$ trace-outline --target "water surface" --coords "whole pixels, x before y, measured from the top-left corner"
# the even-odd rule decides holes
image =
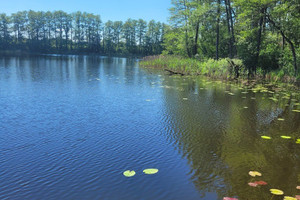
[[[208,200],[221,199],[226,196],[242,199],[270,199],[269,188],[281,188],[288,196],[297,195],[296,186],[300,184],[300,144],[294,143],[300,135],[300,113],[292,111],[299,109],[299,98],[283,88],[268,89],[268,91],[252,90],[236,85],[200,78],[171,76],[160,71],[155,71],[139,67],[138,60],[132,59],[89,56],[26,56],[22,57],[0,57],[0,199],[123,199],[138,200],[142,199],[187,200],[201,199]],[[248,187],[248,182],[264,179],[269,185],[256,188]],[[154,175],[145,175],[141,172],[146,168],[158,168],[159,172]],[[127,178],[121,174],[128,169],[137,171],[135,177]],[[253,178],[247,174],[251,169],[261,172],[264,176]],[[261,135],[272,136],[271,140],[262,140]],[[282,135],[292,136],[292,139],[281,139]],[[284,122],[277,119],[283,118]]]

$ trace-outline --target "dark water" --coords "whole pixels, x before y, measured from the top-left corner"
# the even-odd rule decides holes
[[[291,94],[283,88],[265,91],[249,90],[236,85],[210,81],[200,78],[170,76],[158,71],[153,71],[140,68],[136,59],[110,58],[82,56],[34,56],[30,57],[0,57],[0,199],[66,199],[74,200],[89,199],[168,200],[221,199],[226,196],[252,200],[271,199],[270,188],[282,189],[286,195],[293,196],[300,193],[295,187],[300,184],[300,144],[294,143],[300,135],[300,113],[292,111],[300,108],[296,92]],[[255,188],[248,186],[248,182],[259,180],[267,181],[268,185]],[[159,172],[154,175],[146,175],[141,172],[146,168],[158,168]],[[136,171],[136,175],[130,178],[124,177],[122,173],[128,169]],[[253,178],[247,174],[251,170],[262,172],[262,177]],[[272,136],[271,140],[262,140],[261,135]],[[293,139],[281,139],[282,135],[291,136]],[[277,119],[284,118],[284,122]]]

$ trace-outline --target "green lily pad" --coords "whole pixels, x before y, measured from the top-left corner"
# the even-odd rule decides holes
[[[143,170],[143,173],[148,174],[156,174],[158,171],[159,170],[154,168],[151,168]]]
[[[261,136],[262,139],[271,139],[271,137],[267,136]]]
[[[123,174],[123,175],[127,177],[131,177],[135,175],[137,173],[133,170],[126,170],[128,171],[124,171]]]
[[[281,136],[281,138],[286,139],[291,139],[291,136]]]

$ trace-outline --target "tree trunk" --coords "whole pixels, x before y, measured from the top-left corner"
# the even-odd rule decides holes
[[[230,37],[229,38],[229,46],[228,44],[229,48],[229,58],[233,59],[231,58],[233,58],[233,54],[232,50],[233,52],[233,47],[231,34],[230,21],[229,10],[228,6],[228,2],[229,1],[225,0],[225,6],[226,10],[227,22],[228,33]]]
[[[193,57],[191,55],[191,53],[189,47],[188,36],[187,23],[188,25],[187,21],[187,17],[185,14],[185,27],[186,25],[185,30],[185,40],[187,53],[189,58]],[[184,6],[185,10],[187,10],[186,1],[187,0],[184,0]]]
[[[199,46],[197,46],[199,34],[199,26],[200,22],[198,21],[196,25],[196,30],[194,44],[194,55],[195,55],[199,52],[197,50],[199,49],[197,47]]]
[[[237,52],[235,44],[235,39],[234,30],[233,19],[232,14],[231,1],[229,0],[227,0],[228,6],[228,8],[230,20],[231,36],[231,43],[233,52],[233,56],[234,56],[238,53]]]
[[[258,63],[260,51],[261,45],[261,38],[262,34],[263,24],[264,20],[263,22],[265,12],[265,8],[262,8],[260,13],[261,15],[259,21],[259,25],[258,30],[256,51],[255,59],[253,67],[254,74],[256,74],[256,71]]]
[[[219,34],[220,36],[219,31],[220,26],[219,28],[220,20],[220,8],[221,0],[218,0],[217,16],[217,23],[216,32],[217,36],[216,41],[216,60],[220,59],[219,58]]]

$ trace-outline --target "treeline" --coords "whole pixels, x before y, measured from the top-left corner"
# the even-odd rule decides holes
[[[264,74],[276,70],[282,74],[295,75],[298,71],[300,50],[299,46],[300,40],[300,0],[172,0],[171,17],[170,19],[171,25],[166,31],[164,42],[165,54],[174,54],[202,60],[210,58],[216,59],[229,57],[242,59],[248,70],[249,74],[256,74],[257,72]]]
[[[0,50],[27,50],[32,52],[55,53],[97,53],[109,55],[147,55],[160,54],[162,51],[162,45],[164,32],[166,25],[162,23],[152,20],[148,23],[141,19],[137,20],[129,19],[125,22],[119,21],[109,21],[102,23],[100,16],[84,12],[77,12],[69,14],[63,11],[46,12],[34,11],[22,11],[8,15],[4,13],[0,14]]]

